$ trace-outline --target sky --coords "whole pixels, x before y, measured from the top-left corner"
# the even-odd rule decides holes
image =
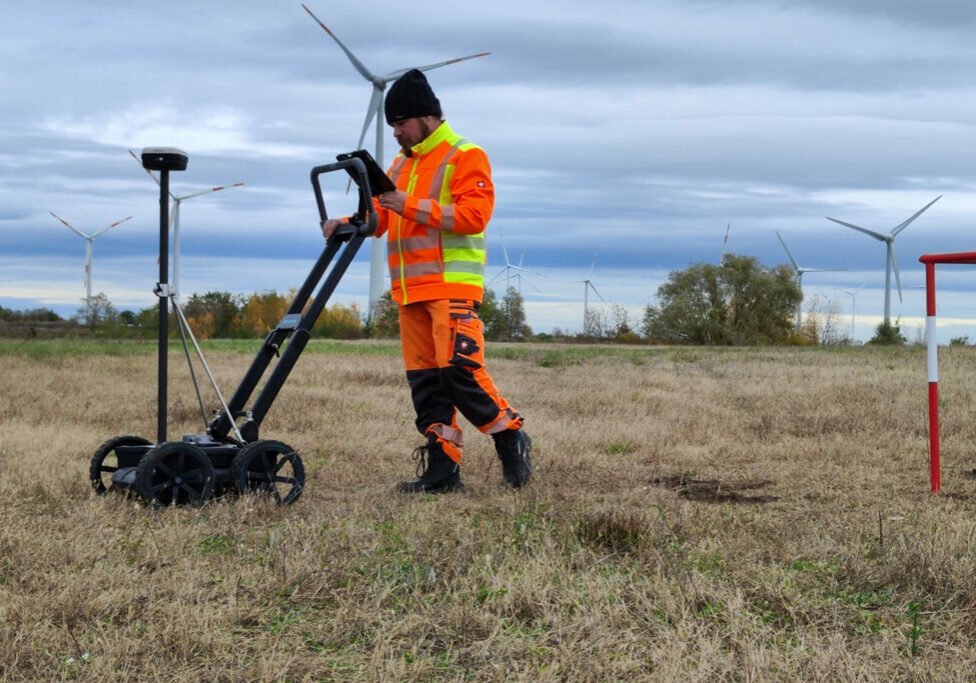
[[[719,262],[723,251],[753,256],[768,267],[788,262],[779,233],[801,267],[835,269],[803,276],[804,296],[833,304],[839,327],[850,328],[853,303],[854,337],[867,340],[883,315],[885,244],[826,219],[830,216],[885,234],[938,196],[942,198],[897,236],[902,298],[892,284],[892,316],[911,340],[920,337],[925,311],[921,254],[976,250],[976,171],[971,150],[976,148],[976,13],[962,1],[852,0],[638,0],[467,3],[305,0],[310,9],[377,75],[485,51],[492,54],[426,73],[453,129],[485,148],[492,164],[497,206],[488,233],[488,278],[503,292],[505,257],[529,271],[520,281],[528,323],[536,332],[581,330],[585,278],[593,283],[588,305],[620,304],[636,325],[669,273],[697,262]],[[356,147],[372,88],[297,0],[75,2],[4,0],[0,11],[0,305],[18,310],[46,307],[70,317],[84,303],[85,242],[50,215],[52,211],[88,235],[131,214],[133,218],[93,240],[92,286],[121,310],[155,306],[159,228],[158,188],[128,152],[161,145],[185,150],[189,168],[170,177],[177,196],[243,181],[245,185],[185,200],[181,210],[180,293],[284,291],[301,284],[323,246],[308,171]],[[938,268],[939,340],[976,335],[976,265]],[[368,290],[368,249],[362,250],[329,303],[366,305]],[[328,213],[343,216],[354,208],[343,179],[324,177]],[[385,163],[396,146],[387,128]]]

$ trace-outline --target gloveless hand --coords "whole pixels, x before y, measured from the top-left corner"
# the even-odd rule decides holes
[[[402,216],[408,194],[399,190],[394,190],[379,195],[378,199],[380,207],[390,210]]]
[[[342,223],[343,222],[337,219],[328,219],[322,223],[321,227],[323,235],[328,241],[331,237]]]

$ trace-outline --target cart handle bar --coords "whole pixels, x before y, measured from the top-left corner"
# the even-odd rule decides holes
[[[311,171],[311,180],[321,221],[324,223],[328,218],[319,179],[321,174],[341,169],[351,169],[355,171],[354,178],[358,188],[359,202],[358,211],[349,218],[348,227],[342,226],[336,232],[335,236],[342,241],[348,240],[354,232],[367,236],[374,234],[378,225],[378,216],[371,201],[372,194],[365,165],[361,159],[353,157],[332,163],[314,167]]]

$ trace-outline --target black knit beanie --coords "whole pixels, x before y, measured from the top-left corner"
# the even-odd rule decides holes
[[[442,113],[440,104],[423,73],[415,68],[405,73],[392,84],[385,100],[385,114],[388,125],[409,118],[428,116],[435,116],[441,119]]]

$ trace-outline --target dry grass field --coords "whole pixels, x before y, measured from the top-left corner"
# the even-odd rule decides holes
[[[943,495],[928,494],[924,349],[738,349],[491,346],[489,367],[503,391],[526,416],[537,468],[532,483],[519,493],[505,488],[489,439],[468,428],[463,493],[405,498],[392,492],[394,483],[413,474],[410,450],[420,444],[395,343],[311,343],[263,425],[262,437],[282,440],[300,451],[308,474],[307,489],[294,506],[280,508],[256,498],[220,499],[200,508],[152,509],[132,498],[93,495],[86,472],[97,445],[119,433],[155,438],[155,345],[6,341],[0,352],[0,679],[158,680],[671,680],[962,680],[976,678],[976,376],[976,348],[942,350]],[[171,439],[203,428],[180,350],[171,354]],[[257,344],[211,343],[208,361],[228,395],[250,362]]]

